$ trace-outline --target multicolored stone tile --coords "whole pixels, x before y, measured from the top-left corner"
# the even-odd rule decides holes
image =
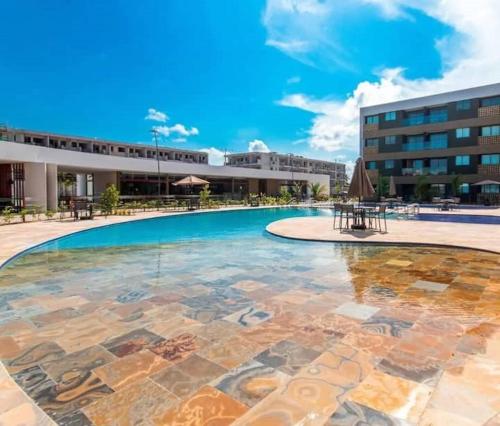
[[[414,424],[418,423],[418,420],[422,414],[431,396],[432,389],[426,385],[400,378],[377,371],[373,371],[364,381],[349,394],[349,399],[359,404],[367,406],[373,409]]]
[[[93,370],[94,374],[100,378],[106,384],[116,391],[135,382],[147,377],[167,367],[171,364],[161,357],[148,350],[143,350],[115,360]]]
[[[273,317],[273,313],[269,312],[253,307],[249,307],[242,310],[229,315],[223,318],[226,321],[233,322],[244,327],[254,326],[270,319]]]
[[[355,426],[366,425],[389,426],[410,426],[410,423],[393,417],[369,407],[350,401],[345,401],[336,411],[325,425],[326,426]]]
[[[179,362],[191,355],[193,353],[203,348],[208,343],[203,339],[190,333],[184,333],[167,340],[162,340],[149,348],[149,350],[165,359],[166,360],[172,362]]]
[[[379,309],[379,308],[362,304],[352,302],[348,302],[343,304],[336,309],[334,313],[346,316],[352,318],[362,320],[366,320],[375,314]]]
[[[178,397],[182,399],[197,391],[201,387],[216,378],[224,374],[227,370],[224,368],[195,354],[187,358],[187,359],[161,371],[150,378]]]
[[[268,395],[277,389],[284,387],[286,383],[290,380],[290,376],[274,368],[265,365],[254,360],[251,360],[228,372],[212,382],[211,385],[241,402],[249,407],[253,406]]]
[[[170,409],[163,415],[157,417],[155,423],[158,425],[188,425],[192,424],[225,426],[231,424],[238,418],[244,414],[248,409],[245,405],[231,398],[227,395],[212,387],[206,385],[189,398],[175,407]]]
[[[15,372],[46,362],[55,361],[59,360],[65,356],[65,351],[60,346],[53,342],[44,342],[36,345],[25,350],[6,363],[9,372]]]
[[[263,346],[257,344],[239,335],[234,335],[226,339],[208,345],[197,354],[213,362],[218,364],[227,369],[232,369],[244,363],[258,353],[263,350]]]
[[[409,329],[413,326],[412,322],[377,314],[362,323],[362,328],[369,333],[377,334],[388,335],[395,337],[401,337],[405,330]]]
[[[138,329],[101,343],[102,346],[118,357],[122,357],[139,351],[146,348],[151,347],[165,340],[164,338],[145,329]]]
[[[292,376],[301,368],[312,361],[320,355],[320,353],[314,350],[302,346],[292,341],[285,340],[278,343],[256,356],[255,360],[270,367],[275,368],[283,372]]]
[[[86,416],[92,421],[95,426],[116,426],[142,424],[154,425],[157,421],[165,416],[169,409],[177,403],[177,399],[163,388],[150,380],[146,379],[132,384],[117,392],[90,405],[83,409]],[[160,422],[156,424],[168,424]]]

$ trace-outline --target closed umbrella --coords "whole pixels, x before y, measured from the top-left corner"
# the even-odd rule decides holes
[[[397,195],[396,187],[394,179],[394,176],[390,176],[389,191],[389,196],[394,197]]]
[[[365,164],[362,158],[358,158],[354,169],[352,178],[348,193],[348,197],[358,197],[360,202],[363,197],[369,197],[373,196],[375,192],[371,182],[369,178],[365,168]]]

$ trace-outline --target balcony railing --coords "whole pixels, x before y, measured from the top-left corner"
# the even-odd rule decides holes
[[[410,117],[402,121],[403,126],[413,126],[426,124],[430,124],[444,122],[448,121],[448,113],[440,113],[438,114],[430,115],[426,115],[414,117]]]
[[[415,168],[402,168],[402,175],[405,176],[413,176],[434,175],[444,175],[448,174],[447,169],[447,167],[419,167]]]

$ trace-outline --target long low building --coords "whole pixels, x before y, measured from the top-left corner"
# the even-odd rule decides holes
[[[241,199],[251,193],[277,195],[283,186],[289,186],[294,182],[302,182],[305,188],[309,183],[320,183],[329,192],[329,176],[320,174],[296,173],[268,170],[262,170],[223,166],[207,165],[207,153],[173,149],[161,147],[157,161],[155,146],[113,142],[16,129],[0,128],[0,202],[4,205],[12,205],[18,208],[34,204],[45,209],[56,209],[61,201],[73,197],[98,197],[109,184],[116,184],[123,196],[156,196],[158,192],[158,166],[160,173],[161,196],[181,194],[182,189],[171,184],[177,180],[189,175],[195,175],[209,181],[212,194]],[[51,140],[58,143],[51,145]]]

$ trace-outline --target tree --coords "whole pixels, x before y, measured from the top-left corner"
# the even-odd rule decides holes
[[[316,201],[318,201],[322,199],[324,195],[325,190],[325,186],[319,183],[310,183],[309,187],[311,192],[312,198]]]
[[[106,216],[112,214],[118,205],[119,201],[119,195],[120,195],[118,190],[114,184],[109,184],[101,195],[100,202],[100,208],[102,213]]]
[[[420,202],[428,200],[429,196],[429,187],[428,180],[426,176],[419,176],[416,183],[414,192],[417,199]]]
[[[379,175],[378,180],[376,191],[378,198],[387,196],[389,191],[389,179],[388,177]]]
[[[301,182],[294,182],[294,183],[291,189],[292,189],[292,192],[293,196],[299,200],[303,199],[302,198],[303,190],[303,186]]]
[[[455,176],[454,176],[451,182],[451,192],[454,197],[456,197],[460,195],[460,189],[462,182],[461,176],[457,175]]]
[[[203,187],[199,194],[201,203],[207,205],[209,204],[209,199],[211,191],[210,192],[209,186],[208,184]]]
[[[292,197],[292,195],[288,189],[287,187],[283,186],[280,189],[279,200],[281,205],[282,204],[287,204],[291,201]]]

